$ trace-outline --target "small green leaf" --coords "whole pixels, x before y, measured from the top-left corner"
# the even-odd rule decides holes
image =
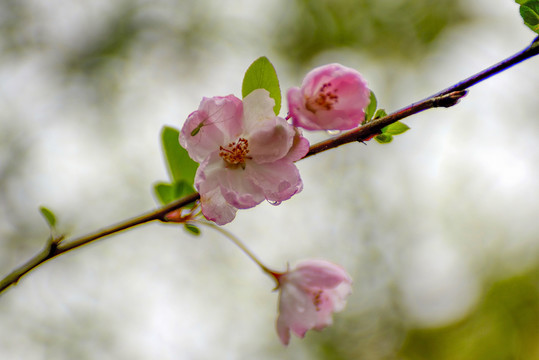
[[[364,123],[366,123],[370,121],[373,117],[375,113],[377,106],[377,100],[375,95],[373,91],[370,91],[370,102],[368,106],[366,107],[365,112],[365,119]]]
[[[533,32],[539,33],[539,0],[515,0],[520,6],[519,12],[524,21],[525,25],[527,25]]]
[[[375,136],[375,139],[378,143],[383,144],[389,143],[393,140],[393,136],[392,135],[383,133],[384,134],[382,134]]]
[[[154,191],[156,196],[161,204],[167,204],[173,201],[174,199],[174,187],[170,184],[163,183],[159,183],[154,185]]]
[[[185,223],[184,226],[185,230],[196,236],[200,235],[201,231],[200,230],[197,226],[193,225],[194,224]]]
[[[189,157],[188,152],[179,143],[179,130],[166,126],[163,128],[161,136],[162,140],[163,149],[165,156],[170,177],[175,182],[185,181],[190,185],[192,185],[194,181],[194,177],[198,166],[198,164]]]
[[[51,229],[55,227],[56,223],[56,218],[53,212],[47,208],[43,206],[41,206],[40,205],[39,210],[44,218]]]
[[[535,32],[538,32],[539,28],[539,14],[533,9],[527,6],[521,6],[520,11],[520,13],[526,25]]]
[[[171,203],[171,202],[191,194],[195,192],[194,188],[187,182],[182,180],[171,184],[165,183],[159,183],[155,184],[154,189],[156,196],[161,203],[165,205]]]
[[[387,114],[385,110],[383,109],[378,109],[375,114],[373,118],[373,120],[385,117],[386,115],[387,117]]]
[[[278,78],[274,67],[267,57],[263,56],[254,61],[247,70],[244,77],[242,85],[242,96],[244,98],[253,91],[260,88],[265,89],[269,92],[271,98],[273,98],[275,102],[274,111],[276,115],[278,115],[281,107],[281,93]]]
[[[385,134],[394,135],[398,135],[403,133],[410,129],[407,125],[399,121],[396,122],[387,126],[382,129],[382,133]]]

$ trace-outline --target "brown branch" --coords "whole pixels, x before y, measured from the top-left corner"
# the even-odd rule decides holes
[[[350,142],[362,141],[380,133],[382,128],[404,118],[432,108],[453,106],[467,93],[466,89],[533,56],[539,54],[539,38],[538,36],[530,46],[518,53],[450,87],[427,98],[360,127],[319,143],[312,145],[305,158]],[[64,253],[116,233],[156,220],[165,221],[165,215],[172,211],[177,210],[200,199],[200,195],[196,193],[170,203],[156,210],[151,211],[80,237],[65,242],[62,238],[50,238],[43,250],[5,276],[0,282],[0,294],[11,286],[16,284],[22,277],[35,268],[51,259]]]
[[[439,107],[449,107],[454,105],[463,97],[468,93],[464,89],[447,94],[429,98],[420,102],[412,104],[407,107],[390,114],[382,118],[374,120],[360,127],[337,136],[318,143],[311,146],[309,151],[304,158],[311,156],[347,143],[358,141],[364,141],[375,135],[380,133],[382,128],[404,118],[418,113],[428,109]]]
[[[156,220],[165,221],[165,215],[172,211],[183,207],[194,202],[200,198],[200,194],[196,193],[170,203],[158,209],[126,220],[121,222],[69,241],[65,243],[62,238],[50,238],[44,249],[27,261],[27,262],[15,269],[0,281],[0,294],[9,287],[16,284],[20,278],[38,266],[53,258],[66,252],[116,233]]]

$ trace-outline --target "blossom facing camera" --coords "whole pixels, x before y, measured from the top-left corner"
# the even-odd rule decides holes
[[[268,91],[257,88],[242,100],[234,96],[203,98],[198,110],[189,115],[180,133],[180,143],[188,152],[190,157],[200,164],[196,172],[194,184],[200,195],[201,210],[205,217],[219,225],[223,225],[233,220],[238,209],[245,209],[253,207],[265,200],[275,203],[280,203],[302,190],[302,182],[297,168],[294,163],[305,155],[309,149],[309,143],[301,134],[299,130],[287,123],[285,119],[275,116],[273,109],[275,104]]]
[[[295,126],[302,127],[308,130],[346,130],[359,126],[365,117],[365,109],[370,100],[370,90],[360,73],[353,69],[335,63],[316,68],[309,72],[304,79],[301,88],[295,87],[289,89],[287,93],[289,108],[289,114]]]
[[[273,274],[278,281],[279,297],[279,313],[276,325],[278,335],[283,345],[288,345],[291,331],[302,339],[306,332],[311,329],[320,330],[332,324],[332,313],[340,311],[344,308],[347,298],[351,292],[352,279],[341,266],[322,260],[307,260],[298,264],[295,269],[286,272],[282,274]]]

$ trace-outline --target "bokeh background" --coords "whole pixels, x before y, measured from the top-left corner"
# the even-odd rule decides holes
[[[72,252],[43,265],[0,297],[0,359],[307,359],[539,359],[539,118],[539,59],[532,59],[473,88],[457,107],[427,111],[405,121],[413,129],[388,144],[350,144],[298,163],[305,190],[280,206],[265,204],[240,213],[228,227],[271,267],[279,270],[304,258],[324,258],[344,265],[354,278],[354,291],[345,310],[335,316],[334,326],[282,347],[274,331],[277,301],[272,282],[230,242],[208,228],[198,238],[173,225],[152,224],[128,231]],[[151,184],[167,178],[158,136],[163,125],[179,127],[203,96],[241,94],[241,78],[250,62],[266,54],[277,69],[283,91],[299,84],[310,68],[334,61],[360,70],[388,113],[428,96],[520,50],[531,42],[534,35],[522,24],[517,5],[511,0],[273,0],[162,0],[158,1],[54,0],[4,0],[0,2],[0,271],[3,275],[40,250],[49,232],[37,209],[42,204],[57,212],[60,230],[71,236],[81,235],[156,207]],[[327,138],[326,133],[307,133],[312,142]]]

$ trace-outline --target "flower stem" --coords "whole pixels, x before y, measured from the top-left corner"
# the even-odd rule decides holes
[[[223,228],[213,223],[199,220],[197,223],[204,225],[213,229],[219,232],[224,236],[230,240],[242,251],[262,269],[262,270],[273,278],[276,279],[279,273],[271,270],[261,262],[256,255],[247,248],[245,244],[244,244],[234,235],[230,232]]]

